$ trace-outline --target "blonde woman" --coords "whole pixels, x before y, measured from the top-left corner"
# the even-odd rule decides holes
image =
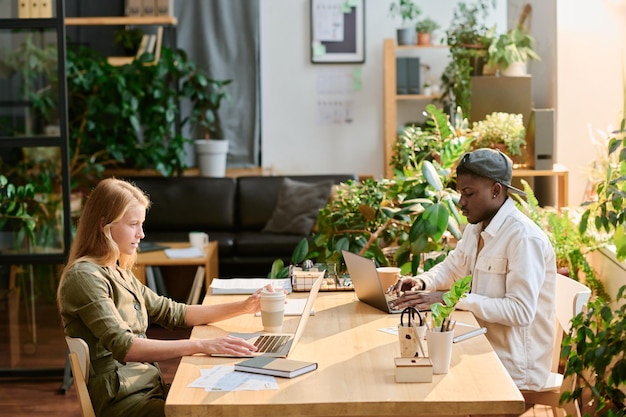
[[[111,178],[100,181],[88,198],[79,221],[67,264],[62,274],[58,292],[58,305],[65,332],[68,336],[83,338],[89,346],[91,359],[89,391],[97,416],[163,416],[167,387],[156,362],[186,355],[219,353],[233,355],[247,355],[256,350],[254,346],[241,339],[230,336],[206,340],[155,340],[146,338],[147,327],[153,322],[167,328],[186,327],[219,321],[242,314],[257,312],[260,306],[259,290],[245,300],[216,306],[186,305],[158,295],[139,282],[132,272],[140,240],[144,238],[143,225],[150,202],[144,192],[126,181]]]

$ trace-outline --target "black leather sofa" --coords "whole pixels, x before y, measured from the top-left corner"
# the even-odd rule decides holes
[[[269,272],[273,261],[279,258],[288,263],[295,247],[302,238],[311,235],[263,232],[263,229],[272,215],[277,204],[280,189],[283,184],[284,176],[245,176],[236,178],[180,177],[138,177],[128,178],[148,194],[152,202],[144,227],[147,242],[171,242],[188,241],[188,232],[193,231],[208,232],[210,241],[218,241],[220,277],[265,277]],[[354,174],[287,176],[292,180],[304,183],[319,183],[324,181],[336,184],[359,179]]]

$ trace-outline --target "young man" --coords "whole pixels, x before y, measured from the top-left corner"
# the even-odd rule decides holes
[[[416,277],[402,279],[389,290],[401,294],[395,306],[399,308],[410,306],[427,309],[432,303],[441,302],[442,293],[455,281],[467,275],[472,275],[471,293],[457,304],[457,308],[473,312],[480,325],[488,329],[486,336],[519,389],[538,390],[544,386],[550,372],[554,326],[556,263],[553,248],[544,232],[518,209],[508,192],[525,193],[511,186],[512,172],[512,161],[501,152],[490,149],[479,149],[462,156],[457,168],[457,188],[461,194],[459,205],[469,223],[456,247],[445,260],[429,271]]]

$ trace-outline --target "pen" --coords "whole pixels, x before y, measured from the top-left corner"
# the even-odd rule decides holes
[[[467,333],[458,336],[453,339],[453,343],[455,343],[460,342],[479,335],[483,334],[487,332],[487,328],[483,327],[476,329]]]

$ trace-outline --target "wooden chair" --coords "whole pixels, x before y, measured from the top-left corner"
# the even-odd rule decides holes
[[[95,413],[92,405],[87,386],[89,375],[90,358],[88,345],[85,341],[79,338],[74,338],[67,336],[65,338],[70,352],[69,358],[75,385],[83,417],[95,417]]]
[[[540,404],[552,407],[553,415],[557,416],[561,408],[569,415],[576,417],[581,417],[580,406],[575,402],[559,404],[560,395],[566,391],[573,391],[576,381],[575,375],[564,378],[559,372],[559,366],[561,347],[564,334],[569,332],[572,318],[580,313],[589,300],[591,293],[590,289],[581,283],[571,278],[557,274],[556,285],[556,331],[554,340],[553,351],[552,367],[548,382],[541,391],[531,391],[521,390],[527,404]]]

